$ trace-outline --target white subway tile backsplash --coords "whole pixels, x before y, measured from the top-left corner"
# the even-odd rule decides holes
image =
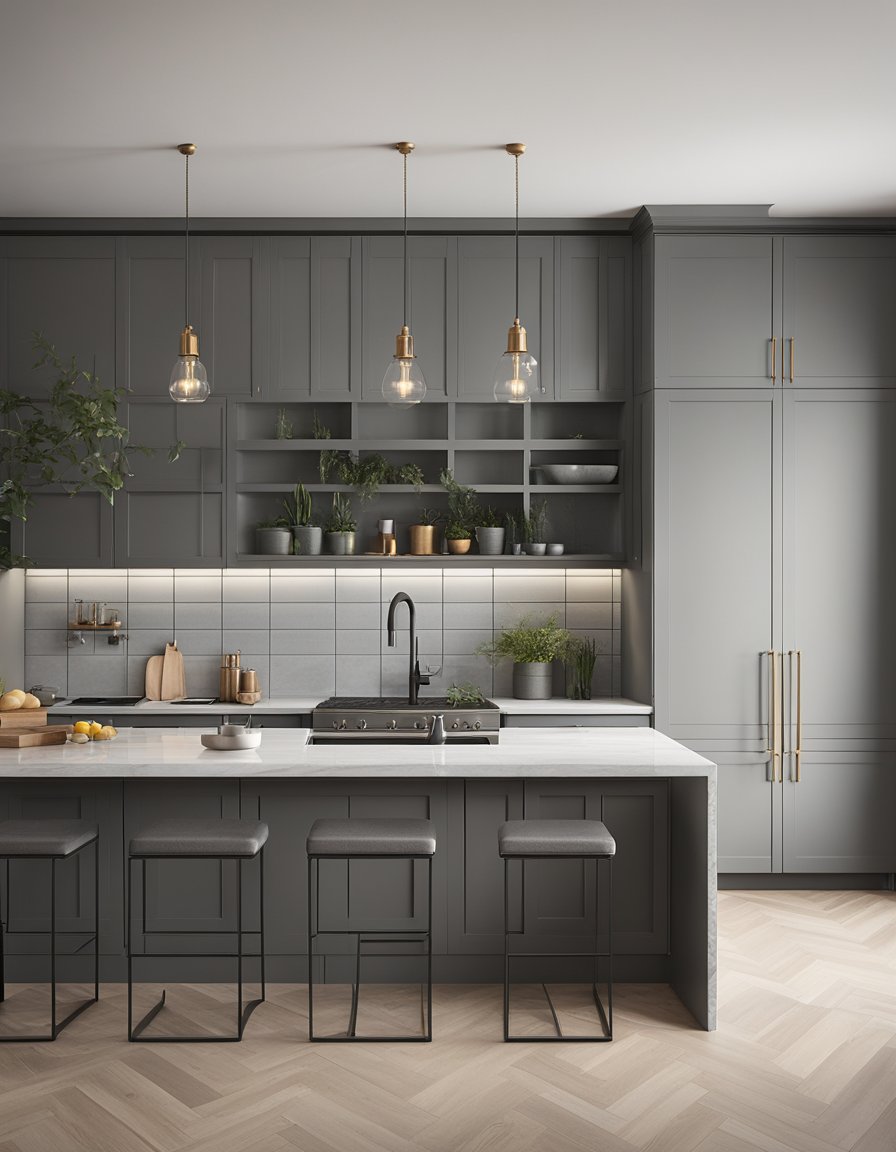
[[[545,569],[526,561],[525,567],[493,571],[486,567],[424,571],[406,564],[343,571],[333,568],[300,571],[264,570],[133,570],[129,572],[46,570],[26,575],[26,677],[30,683],[49,683],[73,695],[112,692],[143,693],[146,660],[176,636],[187,668],[188,694],[217,695],[221,652],[241,649],[243,667],[256,667],[265,695],[366,695],[407,693],[408,610],[399,607],[396,618],[397,646],[389,650],[385,630],[387,607],[395,592],[405,591],[415,600],[421,667],[441,670],[422,695],[444,695],[451,682],[474,682],[488,695],[510,695],[512,668],[506,661],[494,669],[473,650],[497,631],[526,617],[537,623],[553,614],[559,624],[600,642],[593,687],[594,694],[618,693],[621,685],[621,580],[611,570]],[[130,640],[116,647],[106,645],[105,636],[85,633],[87,644],[65,648],[72,587],[80,588],[84,599],[103,599],[121,609]],[[557,668],[555,691],[562,693],[562,668]]]

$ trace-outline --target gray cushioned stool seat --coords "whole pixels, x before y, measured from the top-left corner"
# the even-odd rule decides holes
[[[98,836],[98,829],[96,825],[80,820],[47,818],[49,819],[17,819],[0,822],[0,856],[68,856]]]
[[[164,820],[140,830],[130,841],[129,851],[131,856],[170,856],[255,857],[266,842],[269,834],[268,826],[260,821],[231,818],[215,819],[179,818]]]
[[[312,856],[388,855],[405,856],[432,856],[436,848],[436,830],[432,821],[420,818],[395,818],[321,819],[314,822],[307,839],[307,853]]]
[[[615,840],[601,821],[568,819],[535,819],[507,821],[498,830],[499,855],[503,857],[516,856],[562,856],[567,855],[573,857],[614,856],[616,848]]]

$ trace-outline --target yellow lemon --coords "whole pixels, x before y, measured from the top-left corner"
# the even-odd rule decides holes
[[[94,738],[102,731],[103,726],[96,721],[90,723],[89,727],[87,730],[89,735]]]
[[[112,725],[103,726],[102,732],[110,739],[118,735],[117,730]]]
[[[91,726],[90,722],[84,721],[78,721],[74,724],[73,729],[74,733],[79,734],[89,734]]]
[[[76,743],[87,743],[90,739],[86,733],[82,732],[76,732],[71,735],[71,742]]]
[[[97,732],[92,735],[92,739],[95,741],[106,741],[112,738],[106,730],[101,728],[100,732]]]

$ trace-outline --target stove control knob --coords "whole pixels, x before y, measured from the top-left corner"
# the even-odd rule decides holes
[[[339,724],[339,730],[346,730],[347,726],[347,721],[344,719],[342,719]]]
[[[455,720],[452,725],[452,730],[456,730],[458,729],[460,725],[458,720]]]
[[[470,726],[469,722],[468,721],[464,721],[462,726],[464,730],[469,730]]]
[[[397,720],[393,718],[394,719],[389,720],[385,728],[390,731],[395,731],[397,728]]]
[[[414,724],[414,728],[417,730],[425,729],[427,726],[425,718],[421,719],[415,720]]]
[[[359,719],[356,726],[360,730],[366,730],[367,726],[367,721],[364,719]]]
[[[474,731],[479,731],[481,728],[481,723],[480,721],[476,721],[473,726]]]

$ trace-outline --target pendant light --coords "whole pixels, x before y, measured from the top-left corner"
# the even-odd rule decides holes
[[[170,375],[169,392],[172,399],[179,403],[201,403],[209,398],[210,388],[205,367],[199,359],[199,346],[198,337],[189,322],[189,158],[197,151],[194,143],[179,144],[176,149],[185,157],[185,288],[184,292],[185,326],[180,336],[180,352]]]
[[[414,354],[413,339],[408,326],[407,192],[407,158],[416,146],[410,142],[398,142],[394,147],[403,157],[403,320],[401,331],[396,338],[395,354],[387,369],[383,379],[382,390],[385,401],[394,406],[410,406],[420,403],[426,392],[425,378]]]
[[[519,160],[525,151],[525,143],[510,143],[505,146],[505,151],[514,158],[515,168],[515,318],[508,332],[506,350],[499,359],[495,374],[494,395],[496,401],[511,403],[527,403],[539,386],[537,360],[528,352],[526,329],[520,325],[519,314]]]

